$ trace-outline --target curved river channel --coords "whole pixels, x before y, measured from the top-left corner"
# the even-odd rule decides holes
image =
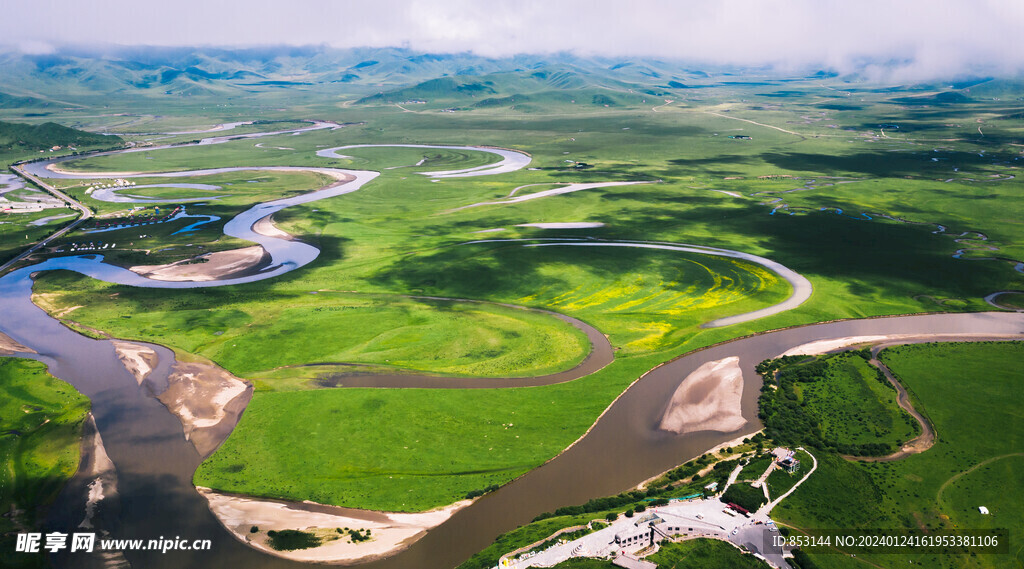
[[[270,278],[312,262],[320,251],[301,242],[269,237],[252,231],[253,224],[284,207],[352,192],[376,177],[377,173],[329,169],[272,167],[276,170],[318,170],[333,176],[338,182],[303,196],[259,204],[228,222],[225,233],[262,244],[273,258],[268,268],[243,278],[203,282],[154,281],[102,262],[101,256],[59,257],[14,271],[0,278],[0,331],[39,353],[25,356],[47,363],[52,374],[70,383],[90,398],[96,426],[117,472],[117,496],[106,499],[93,520],[94,529],[77,529],[86,515],[87,478],[76,476],[61,493],[48,518],[47,531],[98,531],[120,539],[212,539],[212,551],[126,551],[123,558],[135,569],[200,567],[295,568],[310,566],[264,554],[239,542],[221,526],[190,481],[202,458],[184,436],[181,422],[154,397],[165,387],[174,358],[169,349],[155,346],[161,362],[141,386],[119,360],[110,341],[89,339],[68,329],[31,302],[32,275],[44,270],[70,269],[102,280],[136,286],[175,288],[228,285]],[[480,499],[393,556],[361,565],[378,569],[452,568],[491,543],[497,536],[527,522],[540,513],[626,490],[723,442],[759,430],[755,406],[761,383],[753,366],[795,346],[823,339],[881,335],[1024,335],[1024,313],[973,313],[923,315],[834,322],[759,334],[693,352],[649,371],[608,408],[585,437],[553,460]],[[702,432],[678,435],[657,429],[663,413],[681,380],[706,362],[737,356],[745,378],[742,402],[743,427],[730,433]],[[594,348],[590,357],[574,370],[541,378],[470,380],[374,376],[345,379],[345,386],[494,387],[543,384],[570,380],[605,366],[612,357],[610,347],[598,331],[567,318],[587,333]],[[115,567],[117,559],[67,552],[54,558],[57,567]],[[525,166],[530,160],[522,154],[502,151],[503,161],[486,168],[438,173],[447,177],[505,172],[510,165]],[[55,162],[33,163],[29,171],[40,177],[105,177],[101,174],[58,174],[46,168]],[[176,176],[261,168],[226,168],[169,174]],[[464,147],[489,152],[493,149]]]

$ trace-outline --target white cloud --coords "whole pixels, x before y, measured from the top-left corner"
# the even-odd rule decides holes
[[[34,40],[26,40],[19,43],[16,47],[19,52],[27,54],[37,55],[50,54],[55,52],[56,48],[50,43]]]
[[[771,65],[787,68],[828,66],[849,72],[866,62],[895,61],[909,79],[965,73],[1018,73],[1024,70],[1024,0],[730,0],[702,1],[516,0],[510,1],[338,0],[254,0],[238,1],[180,0],[159,3],[122,0],[6,0],[0,38],[35,45],[102,41],[130,45],[186,45],[327,44],[338,47],[403,46],[430,52],[473,52],[486,56],[565,51],[610,56],[651,56],[720,64]]]

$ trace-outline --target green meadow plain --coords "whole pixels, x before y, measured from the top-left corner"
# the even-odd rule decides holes
[[[844,554],[841,548],[825,553],[804,553],[800,567],[841,568],[864,566],[897,567],[909,562],[929,567],[1009,568],[1019,567],[1024,550],[1013,538],[1024,525],[1018,510],[1024,452],[1019,433],[1018,361],[1024,353],[1024,342],[917,344],[884,349],[881,358],[910,392],[913,405],[931,421],[937,432],[936,444],[926,452],[891,462],[864,462],[843,457],[820,443],[812,428],[803,427],[805,436],[773,441],[813,447],[819,467],[801,487],[771,512],[787,531],[798,534],[807,529],[888,529],[913,531],[1009,529],[1011,538],[1008,554],[960,555],[926,555],[910,553],[897,555]],[[804,384],[819,388],[802,392],[800,403],[818,424],[875,439],[878,425],[866,424],[856,411],[868,399],[874,377],[860,369],[865,361],[853,351],[818,359],[824,364],[813,371],[820,377]],[[663,567],[743,566],[738,551],[725,543],[696,541],[672,546],[647,559]],[[552,517],[534,522],[498,538],[495,544],[463,565],[464,569],[488,566],[499,555],[600,515]],[[804,475],[775,470],[767,480],[772,496],[782,495]],[[756,457],[740,472],[739,481],[750,477],[768,465]],[[888,404],[883,416],[901,412],[884,394],[878,399]],[[783,371],[810,367],[808,361],[782,366]],[[811,465],[810,457],[800,450],[801,464]],[[847,390],[858,385],[860,393],[853,399]],[[986,517],[977,508],[983,504],[992,512]],[[969,412],[964,411],[966,399],[971,401]],[[558,567],[574,567],[568,561]],[[839,407],[853,408],[845,414]],[[831,389],[818,384],[835,384]]]
[[[935,445],[922,453],[891,462],[860,462],[847,460],[834,453],[818,453],[819,469],[803,485],[773,511],[772,515],[798,532],[803,528],[891,528],[921,531],[1007,529],[1016,536],[1024,527],[1017,498],[1022,490],[1021,466],[1024,449],[1020,428],[1019,363],[1024,355],[1024,342],[907,345],[883,350],[880,357],[909,391],[913,405],[931,421],[937,433]],[[896,556],[858,554],[856,559],[890,568],[893,559],[929,567],[1007,568],[1020,566],[1024,549],[1011,537],[1008,554],[962,555],[926,555],[911,553]],[[857,566],[847,555],[809,553],[814,562],[821,568]],[[986,506],[992,513],[987,516],[980,514],[978,506]]]
[[[49,375],[44,364],[28,360],[1,358],[0,363],[0,472],[0,506],[6,515],[0,517],[0,543],[8,552],[14,552],[15,533],[38,529],[44,518],[45,511],[42,507],[52,502],[68,479],[76,472],[79,461],[81,428],[89,409],[89,400],[68,384]],[[8,555],[5,565],[10,562],[12,567],[35,567],[43,561],[39,556]]]
[[[878,369],[866,362],[867,351],[843,353],[811,359],[805,362],[784,364],[776,377],[765,381],[772,389],[762,389],[759,414],[769,437],[783,444],[812,444],[816,447],[859,456],[881,456],[898,450],[900,446],[920,433],[920,428],[912,417],[897,405],[897,394]]]
[[[658,98],[613,93],[611,106],[537,95],[524,105],[496,102],[447,113],[430,104],[412,113],[380,99],[359,103],[305,103],[265,118],[318,117],[347,124],[344,128],[86,159],[65,164],[69,169],[166,171],[225,166],[319,166],[375,170],[382,175],[355,193],[287,209],[275,215],[275,225],[322,250],[316,262],[275,280],[218,289],[154,293],[55,273],[40,277],[36,297],[52,312],[80,306],[64,318],[126,338],[147,339],[211,359],[256,384],[257,392],[236,432],[198,472],[196,480],[223,490],[270,496],[317,498],[347,506],[417,511],[456,501],[469,491],[504,482],[544,462],[580,436],[626,386],[654,365],[697,348],[751,333],[826,320],[906,313],[992,309],[981,298],[994,291],[1024,288],[1011,260],[1024,258],[1017,142],[1024,127],[1011,102],[976,99],[957,105],[930,105],[924,93],[843,89],[810,80],[788,84],[784,93],[762,86],[708,88]],[[469,306],[416,300],[418,295],[500,302],[552,310],[579,318],[605,332],[617,353],[614,364],[570,384],[518,390],[433,391],[319,389],[316,380],[339,362],[389,370],[494,377],[570,369],[586,352],[577,333],[550,317],[479,304]],[[103,252],[110,263],[160,262],[240,245],[218,234],[223,222],[246,204],[316,187],[314,176],[252,172],[172,181],[226,184],[223,200],[187,206],[189,212],[223,217],[191,233],[171,235],[177,224],[145,231],[153,240]],[[709,255],[602,247],[527,247],[511,241],[467,244],[478,239],[662,240],[732,249],[773,259],[809,278],[816,293],[798,309],[725,328],[700,328],[704,322],[773,305],[789,295],[789,284],[757,265]],[[530,168],[498,176],[432,180],[418,172],[478,166],[495,160],[486,153],[434,149],[360,148],[341,151],[352,158],[319,158],[316,150],[342,145],[388,143],[495,145],[529,152]],[[456,208],[533,191],[569,182],[642,181],[650,183],[594,189],[511,204]],[[433,425],[446,423],[445,440],[480,441],[492,426],[511,423],[492,450],[455,442],[445,448],[423,444]],[[319,457],[297,441],[324,447],[358,446],[365,454]],[[591,222],[605,225],[586,229],[543,229],[518,226],[537,222]],[[301,463],[326,473],[324,480],[295,476],[287,465]],[[376,412],[331,414],[328,409],[356,409],[371,399],[380,402]],[[163,125],[192,125],[183,115],[200,111],[182,106]],[[1007,260],[954,259],[963,248],[977,249],[964,257],[999,256]],[[120,206],[85,200],[99,211],[114,213]],[[285,412],[306,406],[324,409],[322,414]],[[268,182],[242,185],[259,175]]]

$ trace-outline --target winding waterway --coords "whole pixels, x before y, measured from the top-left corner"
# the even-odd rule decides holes
[[[451,568],[491,543],[496,536],[527,522],[541,512],[623,491],[720,443],[757,430],[756,401],[761,383],[752,370],[758,362],[810,341],[851,336],[898,334],[963,334],[1024,335],[1024,314],[1002,313],[924,315],[836,322],[766,333],[721,344],[680,357],[645,374],[611,405],[585,436],[555,459],[473,503],[397,555],[364,565],[375,568]],[[213,540],[212,551],[125,552],[126,559],[136,568],[225,567],[270,568],[309,567],[261,553],[239,542],[224,530],[190,482],[201,457],[184,437],[181,423],[153,396],[165,383],[174,358],[170,351],[159,347],[160,364],[141,386],[117,359],[110,341],[89,339],[69,330],[30,301],[34,273],[67,268],[106,281],[134,286],[181,288],[238,284],[270,278],[312,262],[320,251],[303,243],[257,234],[252,224],[285,207],[354,191],[374,178],[378,173],[329,169],[293,168],[297,170],[327,171],[339,181],[307,195],[255,205],[226,224],[224,233],[262,244],[273,259],[268,267],[255,275],[219,281],[193,282],[155,281],[103,262],[99,255],[52,258],[0,277],[0,331],[39,353],[31,357],[49,364],[51,373],[70,383],[91,399],[95,421],[117,471],[119,497],[104,501],[95,524],[117,538],[153,539],[158,537]],[[657,429],[666,405],[681,380],[705,362],[737,356],[745,378],[742,409],[745,425],[732,433],[704,432],[677,435]],[[48,519],[48,530],[73,532],[85,515],[86,480],[78,476],[63,490]],[[588,334],[597,351],[575,371],[581,375],[607,363],[611,350],[592,334]],[[67,553],[54,559],[58,566],[78,568],[103,565],[101,558]],[[436,384],[405,378],[412,387],[453,387],[447,379],[428,378]],[[490,386],[535,385],[536,378],[517,378]],[[370,377],[343,385],[386,385],[387,379]],[[36,174],[54,176],[41,162]],[[204,172],[252,170],[261,168],[226,168]],[[197,171],[159,175],[192,176]],[[487,170],[473,169],[472,175],[483,175]]]

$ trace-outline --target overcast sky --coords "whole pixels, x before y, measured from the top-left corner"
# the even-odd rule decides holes
[[[845,71],[857,69],[867,61],[900,61],[898,73],[908,80],[965,73],[1012,74],[1024,71],[1024,0],[703,0],[699,1],[591,0],[504,1],[500,0],[246,0],[3,0],[0,43],[16,45],[25,51],[45,52],[60,44],[102,42],[130,45],[209,45],[326,44],[337,47],[402,46],[426,52],[473,52],[485,56],[571,51],[584,55],[647,56],[729,64],[771,64],[784,69],[823,65]]]

